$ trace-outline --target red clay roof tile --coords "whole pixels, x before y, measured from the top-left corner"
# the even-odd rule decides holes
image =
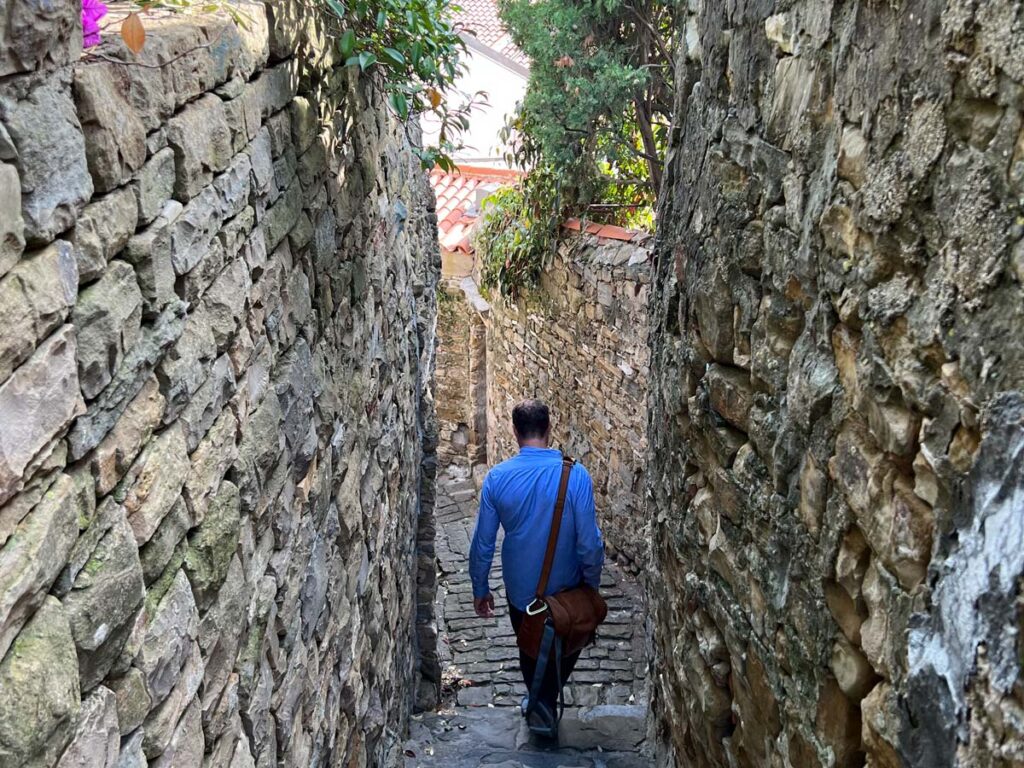
[[[442,249],[469,253],[473,251],[471,234],[478,217],[478,192],[488,194],[501,186],[513,183],[520,175],[518,171],[467,166],[462,166],[450,174],[436,168],[430,173],[430,182],[435,194],[439,236]]]
[[[521,176],[520,172],[513,170],[463,166],[451,174],[436,168],[430,173],[430,182],[435,194],[439,239],[443,250],[473,253],[472,232],[478,218],[478,193],[489,194],[502,186],[511,184]],[[564,229],[591,234],[603,240],[613,240],[625,242],[636,241],[648,237],[646,233],[613,225],[604,225],[594,222],[584,222],[577,218],[568,218],[562,225]]]
[[[498,14],[497,4],[495,0],[460,0],[461,9],[455,16],[456,25],[470,33],[485,46],[524,66],[528,65],[528,59],[511,40]]]

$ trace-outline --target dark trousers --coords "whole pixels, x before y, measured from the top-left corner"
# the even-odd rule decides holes
[[[559,692],[554,653],[550,655],[547,669],[541,687],[539,701],[547,705],[554,714],[557,703]],[[531,658],[520,650],[519,655],[521,669],[528,693],[531,689],[536,669],[536,660]],[[561,667],[561,682],[566,684],[580,656],[580,651],[563,657]],[[513,628],[517,633],[525,617],[525,613],[510,605],[509,614]]]

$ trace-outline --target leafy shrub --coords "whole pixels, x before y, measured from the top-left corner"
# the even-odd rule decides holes
[[[552,174],[536,169],[514,186],[501,188],[485,199],[482,205],[481,219],[476,228],[475,240],[476,252],[481,261],[481,276],[484,287],[493,289],[504,295],[517,297],[536,284],[542,269],[549,264],[557,243],[557,234],[561,219],[561,210],[558,185]]]

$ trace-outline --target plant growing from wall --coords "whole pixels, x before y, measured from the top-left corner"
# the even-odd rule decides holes
[[[487,98],[481,91],[468,96],[457,92],[453,84],[465,70],[463,59],[467,46],[450,20],[459,7],[447,0],[304,0],[326,16],[328,32],[336,37],[338,49],[348,65],[379,74],[387,91],[390,106],[403,121],[428,113],[432,114],[440,127],[438,145],[414,147],[424,167],[431,168],[436,165],[447,171],[454,169],[452,155],[462,147],[460,138],[468,128],[471,111]]]
[[[547,169],[539,168],[522,178],[517,185],[500,189],[490,195],[482,204],[481,219],[476,228],[476,251],[481,261],[481,276],[484,287],[513,298],[518,297],[535,285],[543,268],[549,263],[557,243],[557,236],[560,219],[559,183]]]

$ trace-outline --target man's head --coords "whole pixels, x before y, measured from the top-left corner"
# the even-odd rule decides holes
[[[513,428],[518,444],[522,447],[526,445],[537,447],[548,447],[550,435],[550,415],[548,406],[542,401],[534,399],[528,399],[521,402],[514,407],[512,413]]]

